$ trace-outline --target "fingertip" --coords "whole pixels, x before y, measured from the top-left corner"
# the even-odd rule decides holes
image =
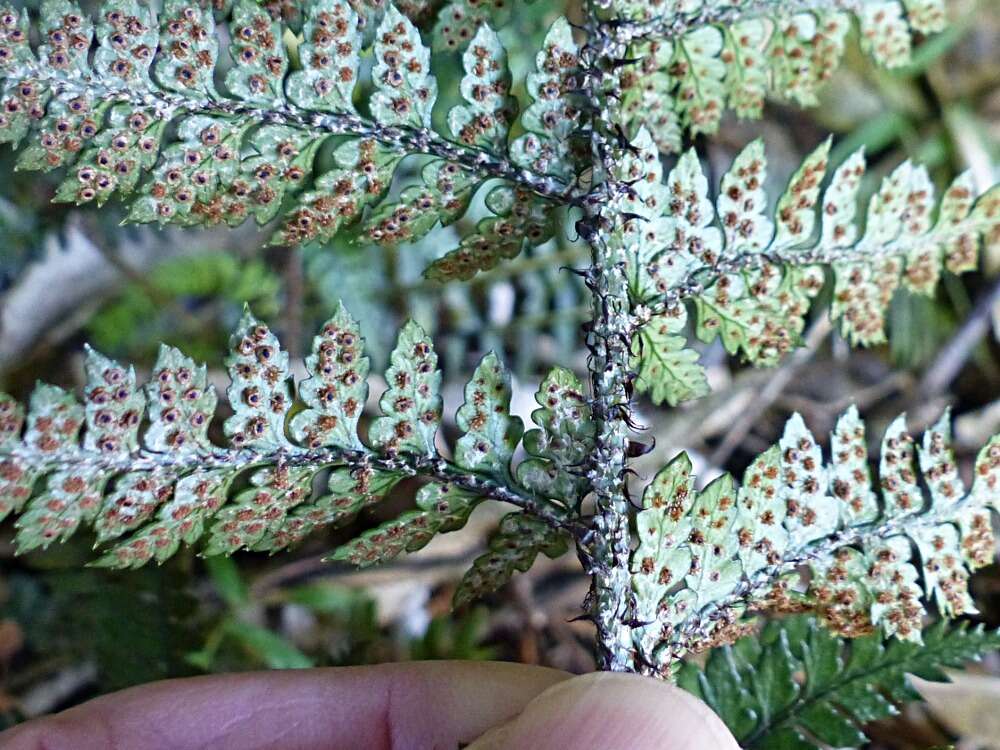
[[[470,746],[467,750],[499,750],[503,748],[530,747],[536,750],[555,750],[567,747],[640,750],[739,750],[737,743],[720,719],[700,700],[679,688],[643,676],[613,673],[595,673],[567,680],[547,690],[530,703],[515,719],[489,732]]]

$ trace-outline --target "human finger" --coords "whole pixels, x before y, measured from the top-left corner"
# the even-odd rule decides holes
[[[531,748],[535,750],[562,750],[566,748],[613,750],[739,750],[739,746],[722,721],[700,700],[680,688],[641,676],[605,672],[589,674],[559,682],[530,702],[520,714],[505,724],[494,729],[469,746],[468,750],[509,750],[515,748]]]
[[[366,748],[440,748],[450,750],[518,714],[532,698],[570,675],[556,670],[507,663],[444,661],[361,667],[243,673],[163,681],[104,696],[55,715],[28,723],[0,735],[0,746],[6,750],[248,750],[271,748],[286,750],[329,750]]]

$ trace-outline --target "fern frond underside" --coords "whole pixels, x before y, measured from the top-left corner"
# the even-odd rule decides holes
[[[387,389],[380,399],[382,414],[367,424],[367,445],[358,428],[368,396],[368,362],[358,326],[342,307],[315,338],[306,366],[309,376],[292,392],[288,358],[269,329],[247,311],[230,342],[228,400],[233,412],[222,427],[230,445],[219,448],[207,436],[218,398],[205,370],[174,348],[162,347],[149,384],[139,388],[134,372],[88,348],[84,405],[60,388],[40,383],[34,391],[27,413],[10,397],[0,397],[0,517],[18,513],[15,543],[20,552],[45,547],[91,525],[104,552],[97,565],[130,568],[171,557],[182,543],[204,542],[204,555],[229,554],[240,549],[274,552],[295,543],[319,527],[344,523],[383,498],[402,478],[415,477],[425,481],[416,494],[416,508],[348,542],[332,556],[363,566],[424,547],[437,533],[458,529],[484,499],[505,502],[520,508],[505,524],[532,530],[532,542],[521,537],[522,556],[562,550],[575,527],[566,503],[579,483],[567,472],[588,450],[593,438],[588,420],[575,424],[585,409],[579,381],[566,370],[554,370],[540,391],[536,428],[523,435],[529,457],[514,470],[510,463],[524,431],[520,419],[510,415],[510,375],[493,353],[483,359],[470,382],[456,418],[462,433],[449,460],[436,447],[442,407],[437,359],[427,335],[412,321],[402,328],[386,375]],[[474,592],[481,593],[511,577],[504,565],[494,575],[478,561]]]
[[[252,0],[237,0],[228,12],[228,34],[216,30],[216,14],[196,3],[167,0],[159,20],[152,8],[135,0],[108,0],[93,21],[67,0],[44,0],[36,28],[42,43],[32,50],[28,12],[0,6],[0,140],[21,148],[17,168],[47,171],[66,168],[56,199],[76,203],[103,203],[115,194],[132,199],[128,220],[189,226],[281,221],[273,241],[286,245],[329,238],[349,224],[367,240],[391,244],[418,239],[439,223],[448,224],[464,216],[478,187],[493,180],[488,216],[453,255],[432,267],[432,277],[468,276],[551,236],[551,211],[562,202],[574,176],[569,147],[578,116],[573,114],[577,48],[564,19],[554,25],[539,56],[540,73],[529,76],[529,92],[537,99],[519,118],[505,52],[494,30],[480,24],[464,52],[460,99],[439,125],[431,118],[439,90],[430,66],[430,53],[412,22],[389,4],[372,31],[346,0],[319,0],[304,5],[301,35],[289,31]],[[404,185],[399,202],[384,201],[401,161],[408,156],[424,157],[417,184]],[[228,38],[228,62],[220,60],[220,38]],[[369,74],[361,59],[369,51],[375,62]],[[508,137],[515,122],[523,135]]]

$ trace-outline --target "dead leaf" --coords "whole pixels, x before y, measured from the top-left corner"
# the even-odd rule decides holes
[[[950,683],[931,682],[911,676],[912,684],[925,700],[935,718],[962,740],[962,746],[985,748],[989,750],[1000,750],[1000,681],[1000,677],[949,671]]]

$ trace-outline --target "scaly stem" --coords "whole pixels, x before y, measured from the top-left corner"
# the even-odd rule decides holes
[[[609,129],[611,123],[620,122],[616,97],[608,97],[606,87],[611,84],[614,61],[624,52],[624,47],[607,35],[600,25],[592,3],[588,28],[588,41],[581,54],[585,78],[582,86],[591,109],[590,129],[594,187],[584,203],[587,215],[582,224],[592,248],[592,263],[586,277],[593,299],[593,314],[587,343],[593,396],[593,412],[597,422],[596,443],[588,475],[593,490],[596,509],[593,525],[594,539],[590,552],[592,615],[597,628],[599,666],[610,671],[635,671],[631,645],[632,595],[629,562],[631,543],[629,527],[629,505],[626,481],[630,402],[630,381],[629,366],[632,329],[624,253],[619,245],[607,243],[607,236],[622,220],[615,208],[615,199],[627,188],[614,179],[614,160],[622,156]]]
[[[592,593],[601,668],[614,671],[632,671],[631,640],[631,600],[629,506],[626,484],[626,468],[628,436],[628,343],[630,330],[626,277],[623,268],[612,254],[605,252],[605,246],[598,239],[594,245],[591,275],[594,298],[593,326],[588,343],[591,352],[590,365],[597,431],[595,448],[589,476],[594,494],[595,503]]]

